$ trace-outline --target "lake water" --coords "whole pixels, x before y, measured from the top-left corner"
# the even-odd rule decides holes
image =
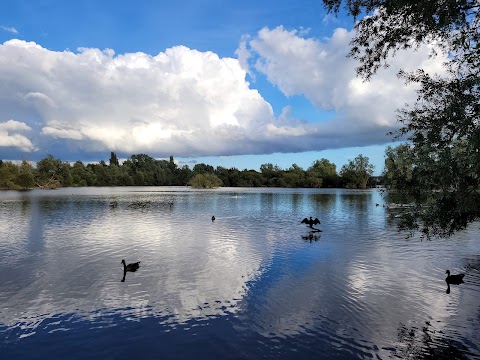
[[[395,211],[384,208],[381,195],[377,190],[303,189],[257,189],[225,188],[201,191],[187,188],[149,187],[122,188],[71,188],[22,192],[0,191],[0,352],[2,359],[124,359],[128,357],[170,359],[361,359],[414,358],[445,359],[480,358],[480,244],[478,224],[450,239],[422,241],[417,237],[405,239],[407,234],[396,232]],[[454,286],[446,294],[445,269],[466,273],[464,285]],[[309,237],[308,228],[299,221],[308,216],[319,217],[322,231]],[[141,261],[140,270],[123,274],[122,258],[128,263]]]

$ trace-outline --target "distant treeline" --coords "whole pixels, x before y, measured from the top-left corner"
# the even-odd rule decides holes
[[[120,165],[116,153],[112,152],[108,164],[103,160],[96,164],[90,163],[85,165],[79,160],[72,165],[68,162],[64,162],[49,155],[32,166],[29,162],[23,161],[19,164],[0,160],[0,189],[27,189],[36,187],[45,188],[96,186],[182,186],[189,185],[196,188],[233,187],[269,187],[310,188],[333,187],[362,188],[374,186],[378,183],[378,177],[372,178],[373,166],[369,162],[369,158],[359,155],[341,168],[340,173],[336,172],[336,165],[325,159],[316,160],[306,171],[294,163],[288,170],[269,163],[261,165],[260,172],[246,169],[241,171],[235,168],[215,167],[201,163],[195,165],[192,169],[186,165],[178,167],[171,155],[169,160],[157,160],[145,154],[132,155]]]

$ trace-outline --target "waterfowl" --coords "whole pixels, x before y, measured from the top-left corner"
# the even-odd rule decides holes
[[[320,222],[318,218],[312,219],[311,215],[309,219],[305,218],[300,222],[306,224],[311,228],[313,228],[313,225],[320,224]]]
[[[447,276],[445,280],[447,283],[448,284],[460,284],[464,282],[463,279],[465,275],[466,274],[460,274],[450,275],[450,272],[451,271],[447,270],[446,271]]]
[[[213,221],[211,222],[215,221],[215,216],[212,216],[211,220]]]
[[[134,272],[139,269],[140,260],[139,262],[131,263],[127,265],[124,259],[120,262],[123,264],[124,268],[124,272],[129,271]]]

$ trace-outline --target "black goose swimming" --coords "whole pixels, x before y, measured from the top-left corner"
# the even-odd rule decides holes
[[[446,272],[447,276],[445,280],[447,283],[448,284],[460,284],[464,282],[463,279],[465,275],[466,274],[462,274],[450,275],[450,271],[448,270],[446,270]]]
[[[124,259],[120,262],[123,264],[124,268],[124,272],[128,271],[133,272],[137,271],[140,265],[140,260],[139,262],[131,263],[127,265]]]

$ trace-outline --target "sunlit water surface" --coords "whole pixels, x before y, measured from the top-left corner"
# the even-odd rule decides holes
[[[52,191],[0,192],[0,355],[6,359],[84,358],[89,359],[156,358],[169,359],[220,358],[224,359],[335,358],[480,358],[480,247],[478,224],[448,240],[421,241],[418,237],[405,240],[406,233],[397,233],[394,210],[384,208],[381,194],[375,190],[240,189],[227,188],[205,191],[182,188],[68,188]],[[466,273],[464,285],[454,286],[446,294],[445,269]],[[308,228],[299,221],[308,216],[320,217],[322,232],[308,238]],[[122,258],[129,262],[141,261],[140,269],[123,277]]]

